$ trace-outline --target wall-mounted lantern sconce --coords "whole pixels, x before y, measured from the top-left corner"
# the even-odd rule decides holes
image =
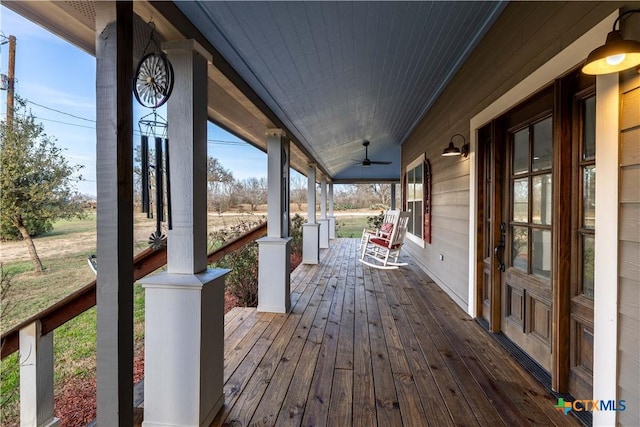
[[[454,134],[451,138],[448,146],[443,150],[442,156],[459,156],[461,155],[466,158],[469,152],[469,145],[461,134]],[[462,144],[460,148],[456,147],[453,141],[456,136],[462,138]]]
[[[640,42],[633,40],[624,40],[621,29],[616,30],[616,25],[620,28],[621,20],[631,14],[640,12],[640,9],[632,9],[621,14],[614,22],[612,31],[608,33],[605,44],[592,51],[588,56],[585,64],[582,69],[582,73],[593,75],[599,75],[612,73],[626,70],[633,67],[640,65]]]

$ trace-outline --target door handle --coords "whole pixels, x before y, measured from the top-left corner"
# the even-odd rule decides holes
[[[497,259],[498,263],[498,268],[500,272],[506,272],[506,266],[504,262],[504,255],[506,236],[506,225],[503,221],[500,225],[501,237],[501,243],[494,248],[494,253]]]
[[[504,263],[503,258],[505,246],[502,243],[494,248],[494,252],[498,262],[498,268],[500,272],[504,272],[506,271],[506,267]]]

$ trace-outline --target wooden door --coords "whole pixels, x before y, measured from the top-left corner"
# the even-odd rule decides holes
[[[513,341],[549,372],[552,368],[551,350],[552,344],[552,289],[551,285],[552,265],[552,228],[553,136],[553,118],[550,111],[544,111],[516,127],[508,130],[506,137],[507,150],[503,212],[505,237],[505,272],[501,275],[503,300],[502,315],[502,331]]]
[[[480,129],[478,135],[478,169],[479,173],[478,186],[478,210],[479,236],[477,249],[479,254],[477,275],[479,279],[478,296],[480,316],[486,321],[488,329],[492,332],[501,332],[501,273],[504,268],[505,232],[502,220],[502,181],[504,152],[505,148],[501,132],[500,120],[495,120]]]
[[[591,86],[574,97],[573,132],[573,167],[571,192],[572,212],[570,319],[569,332],[569,392],[574,396],[586,399],[592,398],[593,355],[594,281],[595,226],[595,187],[596,175],[595,152],[595,96]]]
[[[595,81],[577,72],[569,74],[480,130],[478,134],[478,235],[478,255],[477,275],[479,279],[478,306],[481,318],[487,321],[492,332],[502,332],[551,374],[552,389],[586,399],[591,395],[593,347],[593,284],[595,181]]]

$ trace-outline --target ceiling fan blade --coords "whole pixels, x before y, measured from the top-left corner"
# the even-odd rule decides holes
[[[391,164],[393,162],[389,161],[370,161],[370,164],[387,165]]]

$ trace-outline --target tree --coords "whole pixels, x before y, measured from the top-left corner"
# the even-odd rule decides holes
[[[241,181],[242,193],[242,203],[248,203],[252,212],[256,211],[258,205],[265,204],[267,201],[267,182],[265,178],[260,178],[252,177]]]
[[[234,181],[232,172],[224,168],[221,164],[218,159],[208,156],[207,161],[207,186],[208,192],[209,208],[215,208],[216,211],[221,212],[229,208]]]
[[[27,246],[35,271],[41,274],[44,270],[27,224],[41,222],[50,228],[55,220],[82,217],[83,213],[81,206],[74,197],[73,183],[82,178],[75,175],[83,166],[70,166],[62,153],[62,149],[55,145],[55,139],[45,134],[43,125],[36,122],[32,113],[25,108],[25,100],[16,97],[13,125],[9,127],[5,121],[0,122],[0,196],[0,215],[2,223],[17,230]]]

